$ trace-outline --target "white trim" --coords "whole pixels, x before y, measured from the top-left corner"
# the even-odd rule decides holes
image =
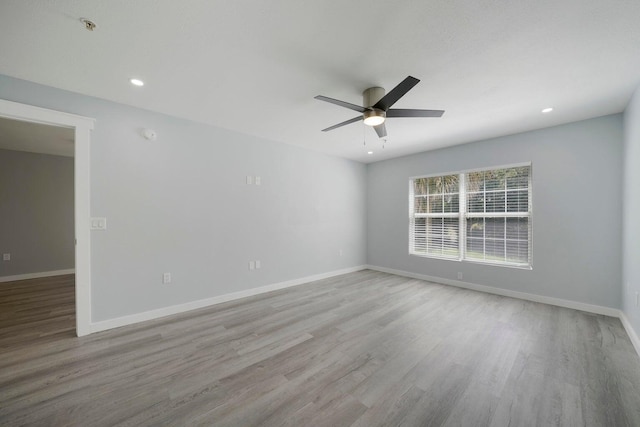
[[[530,218],[530,212],[495,212],[471,213],[467,212],[464,214],[467,219],[478,218],[516,218],[523,217]],[[429,215],[434,215],[432,214],[426,214]]]
[[[362,270],[366,268],[365,266],[358,266],[334,271],[268,285],[214,297],[171,306],[97,322],[91,324],[91,333],[102,331],[172,315],[218,304],[247,297],[304,284],[315,281]]]
[[[533,269],[532,262],[532,166],[530,161],[528,164],[519,164],[499,166],[458,172],[415,177],[409,178],[409,243],[408,254],[414,256],[464,262],[475,262],[475,263],[526,269]],[[523,241],[519,239],[507,239],[506,228],[504,239],[497,239],[504,241],[505,249],[505,259],[501,261],[472,258],[467,258],[467,247],[469,239],[483,241],[483,254],[486,255],[486,235],[481,238],[466,235],[467,223],[476,218],[506,218],[527,218],[528,222],[528,259],[527,263],[511,263],[506,258],[506,246],[508,241]],[[458,249],[457,256],[448,256],[417,252],[416,247],[416,219],[433,218],[437,219],[458,218]],[[440,177],[454,176],[458,175],[458,192],[449,192],[435,193],[433,196],[458,195],[459,205],[457,212],[424,213],[415,212],[415,198],[426,198],[432,196],[427,188],[427,194],[415,194],[415,181]],[[528,182],[527,187],[520,187],[513,189],[505,188],[501,190],[488,190],[469,192],[467,186],[467,175],[470,173],[491,171],[511,168],[524,167],[528,168]],[[509,191],[521,191],[528,190],[528,212],[506,212],[506,204],[505,212],[486,212],[486,205],[483,212],[467,212],[467,205],[468,194],[505,193],[505,203],[507,202]],[[429,246],[430,229],[425,225],[425,249]]]
[[[90,206],[90,148],[91,130],[87,127],[75,127],[75,170],[74,174],[75,186],[75,225],[76,247],[75,251],[76,283],[76,335],[81,336],[90,334],[91,316],[91,246],[90,241],[91,233],[90,222],[91,215]]]
[[[438,283],[493,294],[536,302],[598,314],[614,317],[620,317],[620,312],[618,309],[551,297],[509,290],[466,282],[404,271],[370,265],[366,267],[372,270]]]
[[[519,167],[532,166],[532,162],[531,161],[527,162],[509,164],[487,167],[485,167],[447,172],[437,173],[426,175],[422,175],[409,177],[410,180],[413,180],[423,178],[430,178],[434,177],[465,174],[473,172],[478,172],[490,170],[503,169],[514,168]]]
[[[638,355],[640,356],[640,338],[629,321],[624,312],[620,309],[619,317]]]
[[[20,103],[0,99],[0,115],[6,118],[43,124],[73,128],[78,126],[87,128],[91,130],[94,129],[95,119],[64,112],[57,111]]]
[[[24,280],[39,278],[66,275],[75,273],[75,269],[65,269],[61,270],[51,271],[42,272],[30,273],[8,276],[0,276],[0,283],[5,282]]]
[[[445,213],[416,213],[412,216],[415,218],[459,218],[460,216],[460,212],[447,212]],[[415,196],[415,195],[412,197],[422,197],[422,195]]]
[[[76,332],[79,337],[90,333],[91,319],[91,269],[90,246],[90,161],[89,152],[91,131],[94,127],[94,119],[67,113],[9,101],[0,99],[0,117],[4,117],[18,120],[70,128],[74,128],[75,136],[74,146],[75,150],[74,156],[75,174],[74,178],[75,216],[75,231],[76,245],[75,249],[76,317]]]

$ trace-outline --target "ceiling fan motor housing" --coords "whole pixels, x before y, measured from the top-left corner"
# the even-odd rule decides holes
[[[363,93],[363,107],[371,107],[377,103],[385,94],[385,90],[380,87],[374,87],[366,89]]]
[[[363,106],[371,109],[364,112],[363,114],[364,124],[371,126],[376,126],[381,124],[385,121],[386,115],[385,111],[380,109],[372,108],[385,94],[385,90],[379,86],[366,89],[363,93]]]

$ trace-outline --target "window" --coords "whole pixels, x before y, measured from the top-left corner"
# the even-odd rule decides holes
[[[458,259],[460,255],[460,179],[458,175],[449,175],[436,177],[418,178],[413,180],[412,193],[410,200],[410,209],[413,221],[410,230],[410,240],[412,244],[411,252],[420,255]]]
[[[414,178],[410,182],[409,210],[410,214],[409,253],[420,256],[525,267],[531,267],[531,182],[530,165],[473,171],[464,173]]]

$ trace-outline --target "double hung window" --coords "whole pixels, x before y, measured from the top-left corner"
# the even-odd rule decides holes
[[[409,244],[409,254],[429,257],[525,267],[531,267],[531,165],[518,166],[435,176],[418,177],[410,180],[409,211],[410,215]]]

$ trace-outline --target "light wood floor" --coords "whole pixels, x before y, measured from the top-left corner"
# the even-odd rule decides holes
[[[68,276],[0,284],[0,425],[155,426],[419,426],[640,426],[640,361],[618,319],[429,283],[371,271],[362,271],[184,314],[80,338],[73,336],[73,276]]]

